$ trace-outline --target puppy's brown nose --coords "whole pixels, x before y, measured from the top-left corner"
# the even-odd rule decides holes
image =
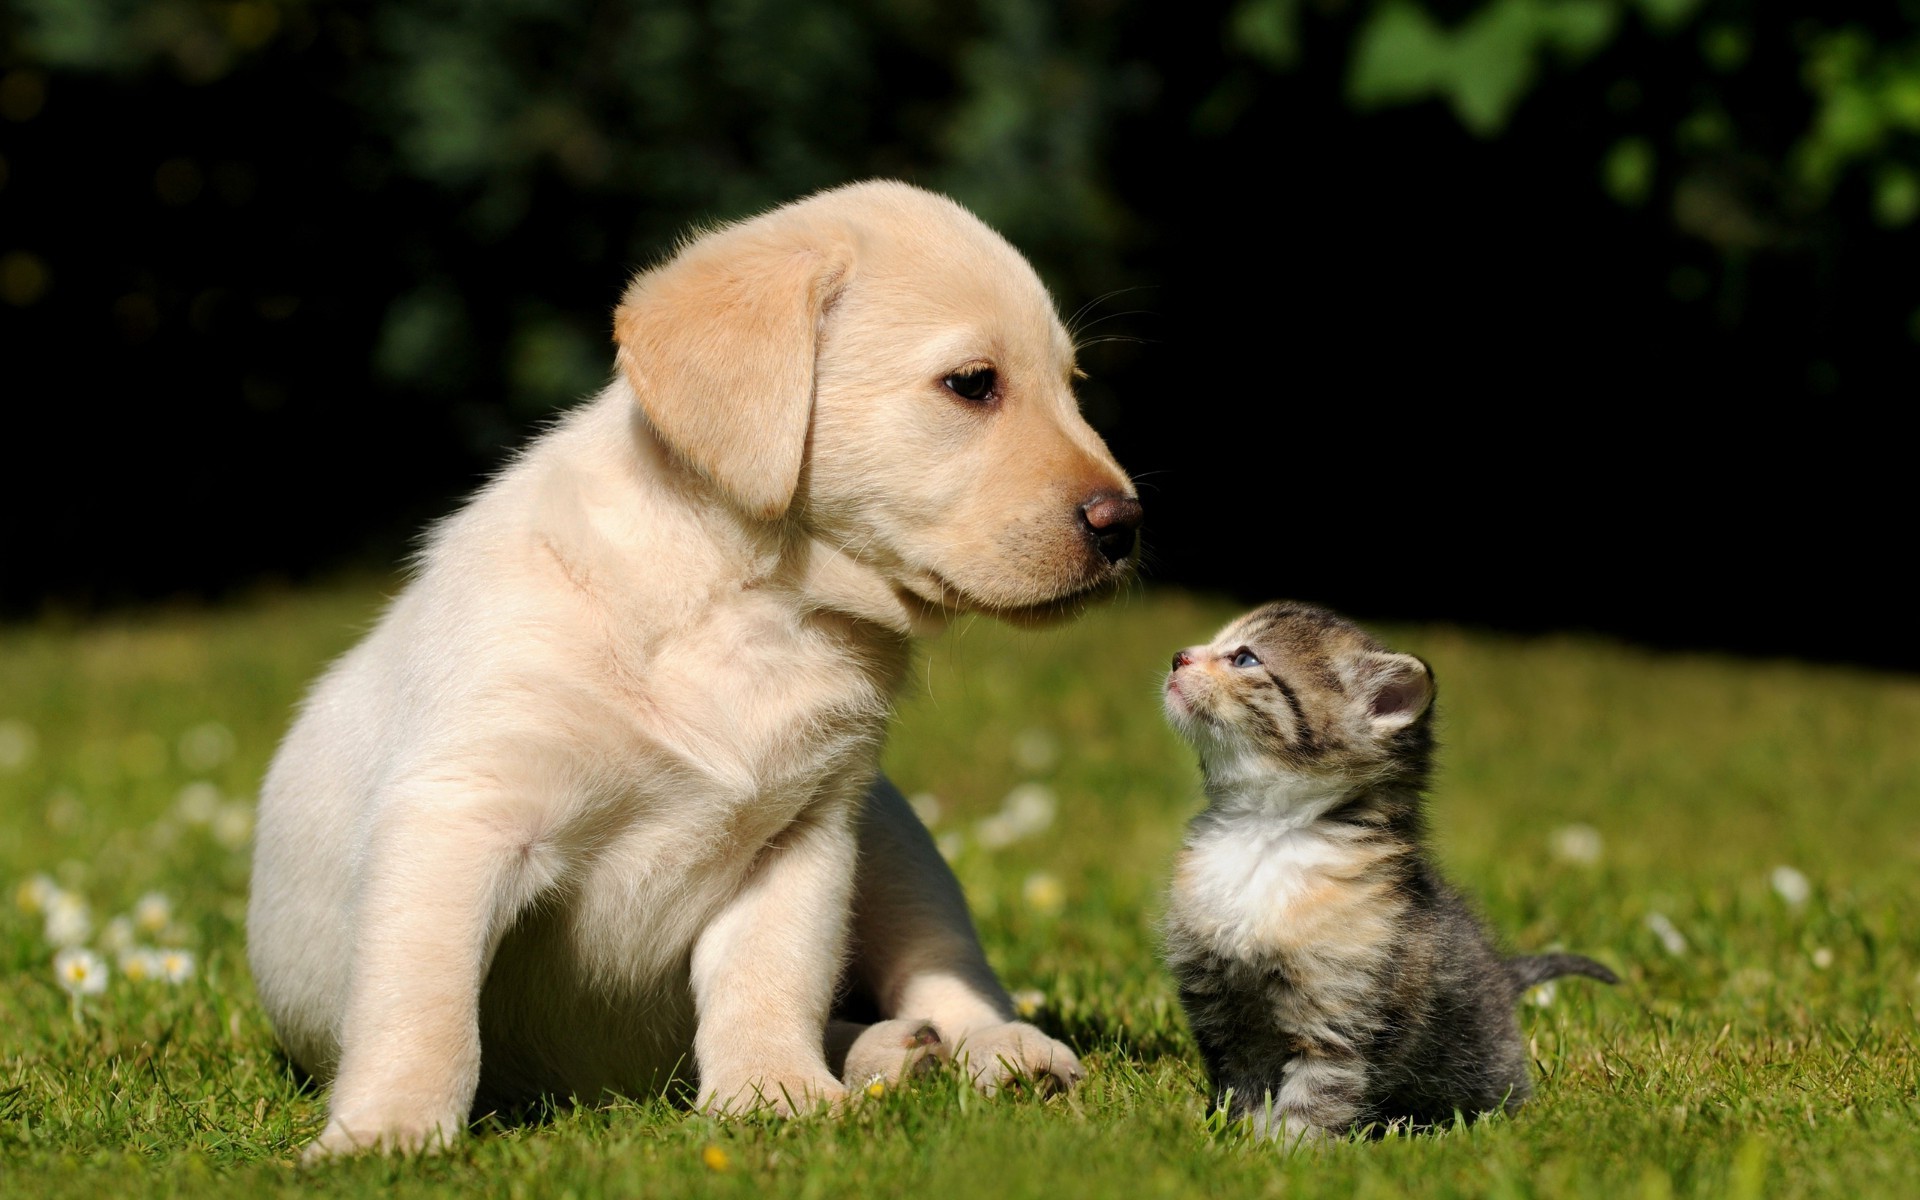
[[[1098,492],[1085,502],[1080,511],[1082,525],[1094,539],[1101,553],[1109,563],[1117,562],[1132,554],[1143,513],[1142,505],[1135,498],[1111,492]]]

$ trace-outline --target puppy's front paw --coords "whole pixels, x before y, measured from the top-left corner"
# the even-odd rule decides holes
[[[309,1165],[333,1158],[368,1152],[393,1153],[438,1153],[448,1148],[461,1132],[464,1124],[456,1118],[449,1117],[437,1120],[393,1116],[384,1119],[371,1113],[359,1116],[333,1117],[317,1139],[302,1152],[301,1164]]]
[[[891,1085],[902,1079],[925,1074],[946,1057],[946,1049],[937,1030],[929,1021],[894,1018],[861,1028],[846,1048],[840,1074],[843,1084],[851,1091],[867,1088],[876,1083]],[[830,1065],[835,1056],[830,1053]]]
[[[699,1110],[715,1116],[734,1116],[767,1111],[779,1117],[791,1117],[821,1109],[839,1110],[848,1095],[838,1080],[824,1073],[817,1075],[761,1073],[739,1078],[724,1077],[703,1088],[698,1103]]]
[[[953,1051],[953,1059],[962,1064],[976,1087],[989,1096],[1014,1079],[1029,1081],[1043,1093],[1070,1091],[1084,1078],[1085,1070],[1072,1050],[1030,1024],[1018,1021],[972,1030],[961,1039]]]

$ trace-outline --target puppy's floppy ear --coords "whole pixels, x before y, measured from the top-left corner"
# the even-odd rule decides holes
[[[777,212],[700,237],[663,265],[637,276],[614,314],[618,361],[653,428],[673,451],[752,515],[771,520],[785,513],[796,490],[806,446],[814,391],[816,350],[821,319],[851,270],[852,246],[844,234]]]

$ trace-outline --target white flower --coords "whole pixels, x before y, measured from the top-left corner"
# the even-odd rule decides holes
[[[1017,786],[1007,794],[999,811],[975,824],[975,837],[988,849],[997,849],[1044,831],[1052,824],[1057,810],[1057,799],[1052,789],[1041,783],[1027,782]]]
[[[1600,860],[1604,847],[1603,839],[1599,831],[1589,824],[1575,823],[1558,828],[1551,836],[1551,844],[1554,855],[1564,861],[1585,865],[1596,863]]]
[[[1041,728],[1030,728],[1019,734],[1012,744],[1013,760],[1022,770],[1037,774],[1047,772],[1057,763],[1059,756],[1058,742],[1051,734]]]
[[[1688,941],[1670,919],[1663,914],[1655,912],[1647,915],[1645,922],[1647,928],[1654,933],[1668,952],[1676,957],[1686,954],[1688,950]]]
[[[1029,909],[1039,915],[1049,917],[1059,914],[1065,906],[1066,898],[1065,889],[1059,879],[1049,873],[1037,872],[1028,876],[1023,885],[1022,896]]]
[[[173,905],[169,898],[162,893],[156,891],[144,894],[136,902],[132,910],[132,920],[142,933],[156,934],[165,929],[173,917]]]
[[[1017,1016],[1024,1020],[1030,1020],[1046,1007],[1047,997],[1044,992],[1036,988],[1023,988],[1012,993],[1011,998]]]
[[[254,826],[254,809],[246,802],[234,801],[221,805],[212,822],[212,833],[216,841],[229,850],[244,849],[250,841]]]
[[[161,952],[150,947],[136,946],[120,952],[117,959],[120,970],[127,979],[133,982],[146,982],[160,977],[162,973],[160,961]]]
[[[38,741],[36,732],[31,726],[20,720],[10,719],[0,722],[0,772],[16,772],[28,766],[35,756]]]
[[[170,984],[182,984],[193,976],[195,968],[195,959],[192,953],[184,949],[170,948],[158,951],[157,964],[159,977]]]
[[[217,786],[208,781],[200,780],[185,785],[177,795],[175,805],[176,813],[189,824],[204,825],[212,821],[220,806],[221,794]]]
[[[87,940],[93,930],[89,906],[84,899],[72,893],[62,891],[47,904],[45,911],[44,937],[50,944],[61,947],[74,947]]]
[[[1012,822],[1007,819],[1005,815],[997,813],[975,823],[974,836],[981,846],[990,850],[999,849],[1019,840],[1019,834]]]
[[[1557,990],[1555,981],[1549,980],[1537,985],[1530,989],[1526,997],[1529,1003],[1542,1008],[1550,1007],[1556,998]]]
[[[14,896],[15,904],[24,914],[39,915],[44,913],[56,897],[62,894],[62,890],[50,875],[37,873],[18,884]]]
[[[178,757],[183,765],[193,771],[208,771],[221,765],[230,759],[235,749],[235,737],[228,728],[216,721],[209,721],[195,726],[182,735],[177,745]]]
[[[131,948],[135,944],[136,934],[134,918],[123,915],[112,918],[103,927],[99,941],[100,947],[111,954],[120,954]]]
[[[69,947],[56,954],[54,960],[55,973],[60,986],[75,997],[99,994],[105,990],[109,973],[106,963],[93,951],[77,947]]]
[[[1770,878],[1772,888],[1789,906],[1799,907],[1809,899],[1811,892],[1810,882],[1804,874],[1791,866],[1781,865],[1773,869]]]
[[[1053,823],[1057,809],[1057,798],[1052,789],[1041,783],[1029,782],[1018,786],[1008,793],[1002,804],[1002,811],[1015,825],[1022,836],[1029,836],[1044,831]]]
[[[939,823],[942,812],[942,806],[937,796],[930,792],[919,792],[908,798],[908,804],[922,824],[930,829]]]
[[[1834,953],[1830,948],[1823,946],[1815,949],[1811,955],[1812,964],[1816,969],[1825,970],[1831,967],[1834,961]]]

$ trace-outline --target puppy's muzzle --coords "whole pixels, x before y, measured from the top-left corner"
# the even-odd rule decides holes
[[[1143,517],[1143,509],[1136,498],[1110,491],[1097,492],[1082,504],[1079,513],[1081,526],[1110,565],[1132,556],[1137,540],[1137,533]]]

